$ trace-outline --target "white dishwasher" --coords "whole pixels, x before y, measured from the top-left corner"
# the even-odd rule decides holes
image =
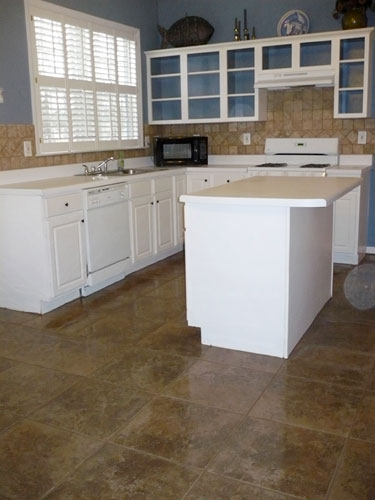
[[[130,257],[131,253],[129,221],[129,186],[124,183],[100,187],[93,189],[84,190],[84,206],[86,226],[87,265],[88,277],[87,285],[81,289],[82,295],[88,295],[123,278],[126,274],[126,270],[130,265]]]

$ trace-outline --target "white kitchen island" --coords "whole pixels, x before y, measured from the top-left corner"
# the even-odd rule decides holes
[[[332,274],[333,202],[360,184],[359,178],[299,177],[254,177],[179,197],[185,204],[185,238],[187,317],[189,326],[201,327],[201,339],[203,344],[287,358],[316,316],[332,294]]]

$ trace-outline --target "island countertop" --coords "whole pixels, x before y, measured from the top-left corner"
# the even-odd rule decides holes
[[[303,207],[326,207],[362,183],[361,179],[349,177],[343,178],[337,177],[252,177],[227,184],[207,189],[191,194],[185,194],[180,197],[180,201],[204,204],[269,206]]]

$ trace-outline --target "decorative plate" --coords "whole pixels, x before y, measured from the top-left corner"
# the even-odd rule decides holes
[[[300,10],[291,10],[284,14],[280,19],[277,28],[277,32],[278,36],[298,35],[307,33],[309,29],[309,19],[306,13]]]

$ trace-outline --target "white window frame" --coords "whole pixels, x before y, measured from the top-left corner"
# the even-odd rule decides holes
[[[105,151],[121,149],[143,148],[142,80],[141,71],[141,57],[140,30],[135,28],[89,15],[40,0],[24,0],[27,32],[30,78],[33,118],[35,128],[36,150],[38,155],[62,154],[95,151]],[[95,71],[93,61],[92,63],[93,81],[77,84],[77,80],[68,80],[66,61],[65,57],[65,78],[39,77],[33,25],[33,16],[38,16],[86,28],[93,31],[97,30],[110,35],[124,38],[134,41],[136,46],[136,85],[129,87],[116,83],[112,85],[95,82]],[[72,118],[68,104],[69,140],[65,142],[43,143],[41,108],[39,86],[43,81],[45,86],[52,82],[56,87],[61,86],[68,93],[71,87],[94,90],[94,94],[104,89],[114,91],[117,96],[117,103],[119,94],[128,90],[130,94],[135,96],[137,100],[138,130],[138,137],[134,139],[121,140],[121,136],[116,140],[98,140],[98,121],[95,114],[96,141],[87,141],[73,142],[72,135]],[[120,114],[119,103],[117,107],[120,127]],[[66,44],[64,39],[64,51],[66,51]],[[92,49],[92,36],[91,38],[91,51]],[[96,111],[96,98],[95,100],[95,113]]]

